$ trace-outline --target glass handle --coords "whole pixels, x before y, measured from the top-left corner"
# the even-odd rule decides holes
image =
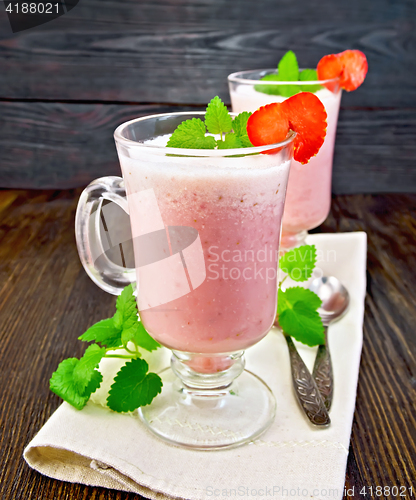
[[[121,177],[111,176],[97,179],[90,183],[81,194],[76,211],[75,228],[76,241],[80,260],[86,272],[94,282],[105,291],[114,295],[119,295],[125,286],[136,281],[136,273],[134,268],[128,268],[117,264],[108,258],[107,251],[116,245],[122,246],[123,241],[111,241],[110,237],[102,238],[103,230],[107,232],[107,221],[110,222],[111,204],[103,204],[105,200],[117,204],[125,213],[129,214],[124,182]]]

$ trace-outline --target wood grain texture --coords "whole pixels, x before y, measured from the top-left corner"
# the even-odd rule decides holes
[[[140,116],[156,113],[205,108],[197,106],[98,104],[0,102],[0,187],[15,188],[72,188],[85,185],[93,179],[107,175],[121,175],[113,137],[114,129],[124,121]],[[342,108],[340,114],[334,160],[333,191],[338,194],[361,192],[416,192],[416,114],[413,110],[399,109],[382,109],[374,110],[350,108]]]
[[[12,34],[5,11],[0,12],[0,97],[10,99],[85,100],[204,104],[217,93],[229,103],[226,76],[233,71],[276,66],[278,60],[290,47],[298,54],[302,67],[315,67],[322,55],[351,48],[362,49],[368,55],[370,71],[363,88],[345,98],[348,106],[387,106],[408,107],[416,102],[416,68],[413,62],[415,44],[416,6],[414,1],[367,0],[303,2],[264,0],[241,0],[232,3],[225,0],[161,0],[157,2],[124,0],[83,0],[66,15],[37,28]]]
[[[62,358],[82,355],[84,347],[76,337],[92,323],[111,314],[116,299],[99,290],[84,273],[78,259],[73,233],[75,207],[80,191],[12,192],[0,192],[0,254],[0,423],[2,430],[0,437],[0,498],[7,500],[48,499],[71,500],[89,499],[112,500],[137,500],[140,496],[57,481],[44,477],[30,469],[23,460],[22,453],[24,447],[62,401],[48,390],[48,379]],[[364,499],[358,492],[363,486],[415,486],[416,468],[416,337],[414,333],[416,316],[416,195],[350,195],[334,197],[330,216],[319,230],[327,232],[365,230],[368,234],[368,290],[364,328],[364,342],[355,415],[347,469],[346,486],[355,489],[355,494],[344,498]],[[382,499],[392,499],[381,494]]]
[[[189,107],[154,105],[141,105],[137,106],[96,104],[28,103],[10,103],[2,102],[0,106],[0,114],[3,118],[0,122],[0,187],[16,188],[70,188],[87,185],[92,179],[108,175],[121,175],[113,135],[115,128],[120,124],[130,119],[145,115],[190,109]]]
[[[347,485],[356,484],[359,489],[364,486],[398,486],[415,487],[416,467],[416,340],[414,333],[416,310],[416,200],[415,195],[372,195],[335,197],[330,217],[318,231],[327,232],[337,232],[363,230],[368,234],[368,278],[364,331],[364,340],[356,407],[350,450],[354,457],[356,468],[349,462],[348,471],[358,479],[353,480],[347,478]],[[355,498],[363,498],[358,494]]]

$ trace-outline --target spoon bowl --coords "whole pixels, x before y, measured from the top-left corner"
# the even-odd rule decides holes
[[[322,302],[322,304],[318,311],[324,325],[327,326],[334,321],[339,320],[346,312],[348,308],[350,300],[348,291],[347,290],[338,279],[332,276],[329,277],[323,276],[312,281],[309,287],[309,289],[318,295]]]

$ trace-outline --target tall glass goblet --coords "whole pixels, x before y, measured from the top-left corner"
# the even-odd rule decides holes
[[[150,430],[170,443],[196,449],[216,449],[240,445],[260,435],[272,423],[275,412],[275,400],[269,388],[256,375],[244,370],[243,351],[256,343],[268,333],[275,319],[277,300],[277,279],[279,244],[286,189],[295,133],[290,133],[284,142],[267,146],[229,150],[174,149],[165,147],[169,136],[182,121],[193,118],[203,118],[203,113],[183,113],[150,116],[130,121],[117,128],[115,137],[123,178],[109,177],[96,180],[87,187],[80,198],[76,221],[77,243],[81,260],[88,274],[104,290],[117,295],[130,281],[137,281],[137,302],[141,319],[148,332],[162,345],[172,350],[171,368],[162,371],[163,391],[149,406],[142,407],[138,413]],[[111,262],[106,256],[105,247],[97,228],[103,200],[115,202],[129,214],[135,257],[135,269],[127,269]]]
[[[233,111],[237,113],[244,111],[249,111],[253,112],[260,107],[271,103],[283,101],[287,98],[277,94],[279,90],[274,93],[274,89],[284,88],[286,94],[288,89],[291,94],[302,91],[310,91],[316,94],[326,108],[328,125],[324,143],[317,154],[305,166],[293,159],[290,174],[283,220],[282,249],[288,249],[303,244],[308,231],[320,225],[328,216],[330,209],[333,154],[341,95],[341,91],[338,78],[322,81],[279,82],[273,81],[259,81],[266,75],[276,73],[276,70],[269,69],[265,70],[253,70],[234,73],[228,76],[229,88]]]

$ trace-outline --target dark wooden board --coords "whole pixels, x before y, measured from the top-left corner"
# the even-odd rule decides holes
[[[85,185],[95,178],[107,175],[120,175],[119,167],[112,133],[117,125],[129,119],[148,114],[189,109],[204,109],[190,106],[99,104],[44,103],[0,102],[0,187],[17,188],[71,188]],[[405,192],[416,191],[416,114],[413,110],[344,108],[340,114],[335,154],[333,189],[335,193],[374,192]]]
[[[115,298],[99,290],[85,274],[79,262],[74,239],[74,211],[79,194],[79,190],[58,192],[0,191],[0,427],[0,498],[7,500],[77,500],[84,499],[117,500],[138,500],[140,496],[57,481],[42,476],[29,468],[21,458],[24,447],[60,404],[60,399],[48,390],[48,379],[62,358],[82,355],[84,347],[76,338],[92,323],[111,314]],[[364,328],[364,342],[355,415],[347,469],[346,486],[355,489],[354,499],[372,498],[358,494],[363,486],[415,486],[416,468],[416,337],[414,333],[416,316],[416,195],[349,195],[334,197],[330,217],[318,231],[326,232],[364,230],[368,232],[368,290]],[[382,495],[376,498],[390,500],[395,497]]]
[[[370,71],[364,86],[344,99],[347,106],[408,107],[416,103],[416,68],[414,64],[416,5],[413,0],[352,0],[348,2],[329,0],[295,2],[287,0],[240,0],[233,2],[225,0],[138,1],[126,0],[82,0],[70,13],[37,28],[12,34],[5,11],[0,12],[0,98],[15,99],[120,101],[140,103],[156,102],[165,103],[206,104],[216,93],[229,102],[226,78],[229,73],[240,70],[276,66],[278,59],[289,49],[295,50],[302,66],[314,67],[323,55],[351,48],[362,49],[368,55]]]

